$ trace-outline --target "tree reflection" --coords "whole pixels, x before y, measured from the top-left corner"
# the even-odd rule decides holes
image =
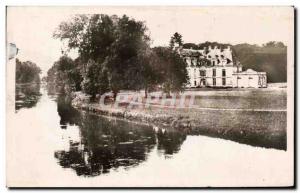
[[[92,176],[99,175],[103,173],[108,173],[111,169],[115,169],[121,166],[127,168],[136,166],[141,162],[146,160],[147,155],[154,146],[156,142],[154,130],[149,126],[142,126],[129,123],[124,121],[112,120],[94,115],[82,114],[82,120],[80,124],[81,140],[80,142],[76,142],[70,141],[70,149],[67,151],[55,151],[55,157],[59,159],[59,163],[62,167],[75,169],[77,175]]]
[[[16,84],[15,91],[15,108],[16,112],[22,108],[31,108],[35,106],[39,100],[41,96],[40,89],[40,84],[34,83],[30,84]]]
[[[186,133],[182,131],[172,130],[168,130],[158,129],[157,133],[158,145],[158,150],[162,151],[167,157],[170,155],[171,155],[178,152],[179,151],[182,144],[186,139]]]
[[[185,139],[186,135],[177,131],[163,131],[161,130],[155,131],[152,126],[143,125],[116,119],[99,116],[74,109],[70,104],[70,100],[62,95],[57,96],[58,113],[61,119],[60,122],[61,128],[68,132],[68,125],[76,125],[79,130],[80,135],[80,139],[72,139],[71,133],[69,137],[64,137],[63,140],[67,140],[68,147],[63,150],[56,151],[54,155],[59,161],[57,162],[64,168],[71,168],[76,171],[77,175],[88,176],[96,176],[118,169],[119,167],[127,169],[137,166],[146,160],[149,153],[154,148],[157,143],[158,149],[166,155],[171,155],[179,151],[180,147]]]
[[[73,124],[79,125],[81,118],[80,112],[73,107],[72,108],[71,102],[71,98],[65,95],[59,94],[57,97],[56,102],[57,100],[57,110],[60,117],[60,125],[62,129],[66,129],[67,125],[75,125]]]

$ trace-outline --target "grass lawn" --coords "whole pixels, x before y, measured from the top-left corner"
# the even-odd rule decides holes
[[[170,108],[155,106],[151,106],[147,108],[137,105],[130,109],[125,105],[116,108],[115,106],[109,107],[109,106],[104,109],[97,104],[89,104],[86,109],[90,110],[92,108],[92,112],[103,112],[99,114],[106,114],[114,116],[119,116],[131,120],[146,122],[162,127],[179,130],[194,135],[198,134],[228,139],[238,142],[256,146],[281,149],[286,149],[286,131],[287,123],[286,110],[287,102],[286,89],[249,89],[245,90],[237,90],[187,91],[195,95],[194,108]],[[160,104],[159,100],[152,104]],[[202,109],[204,108],[213,108],[211,109]]]
[[[287,105],[287,94],[285,89],[277,90],[268,90],[252,89],[254,90],[242,91],[234,91],[226,93],[222,92],[218,93],[218,91],[209,95],[196,95],[194,104],[199,107],[218,108],[223,108],[246,109],[286,109]]]

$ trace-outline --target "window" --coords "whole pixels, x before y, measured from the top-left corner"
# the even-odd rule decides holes
[[[258,85],[261,86],[262,86],[262,81],[263,77],[259,76]]]
[[[194,81],[194,86],[196,86],[196,81]]]
[[[200,70],[200,76],[206,76],[206,71],[204,70]]]
[[[225,77],[226,77],[226,70],[224,69],[222,69],[222,76]]]
[[[216,86],[216,78],[213,78],[213,86]]]
[[[222,78],[222,85],[225,86],[226,84],[226,78]]]
[[[215,66],[215,61],[212,61],[212,65]]]
[[[206,79],[202,78],[200,82],[200,85],[205,86],[206,86]]]
[[[197,65],[197,58],[195,58],[194,61],[194,65]]]
[[[213,69],[213,75],[215,78],[216,74],[216,69]]]

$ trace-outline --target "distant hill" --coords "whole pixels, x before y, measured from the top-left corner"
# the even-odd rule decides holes
[[[268,82],[287,82],[287,48],[284,46],[280,47],[272,46],[261,46],[245,44],[239,44],[233,46],[237,59],[243,65],[244,69],[250,68],[256,71],[260,71],[267,72],[267,76]]]
[[[262,46],[247,44],[236,44],[238,45],[223,44],[215,42],[208,42],[197,44],[191,43],[187,43],[183,44],[183,48],[204,49],[202,48],[210,46],[214,47],[217,46],[223,48],[228,46],[228,45],[232,46],[233,50],[233,54],[234,62],[239,61],[243,66],[245,70],[250,68],[256,71],[260,71],[267,72],[267,78],[269,83],[278,82],[287,82],[287,47],[281,42],[276,42],[272,41],[267,43]]]

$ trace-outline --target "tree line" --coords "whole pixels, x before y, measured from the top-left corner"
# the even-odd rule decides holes
[[[186,68],[186,64],[177,52],[171,47],[174,43],[183,45],[181,38],[176,32],[171,39],[169,47],[150,47],[151,40],[148,34],[148,30],[144,22],[138,21],[125,15],[119,17],[115,15],[95,14],[91,15],[77,15],[69,21],[63,22],[59,25],[53,35],[54,38],[59,39],[67,44],[67,49],[61,52],[63,55],[54,64],[47,73],[47,82],[59,85],[63,88],[77,91],[81,90],[95,98],[97,94],[101,95],[110,90],[115,98],[120,90],[139,90],[144,89],[146,97],[148,92],[153,89],[158,87],[167,93],[181,91],[188,82],[188,77]],[[78,57],[74,60],[67,56],[67,52],[74,48],[78,53]]]
[[[18,59],[16,59],[16,83],[39,83],[40,81],[40,77],[41,69],[34,63],[30,61],[27,61],[23,62]]]

